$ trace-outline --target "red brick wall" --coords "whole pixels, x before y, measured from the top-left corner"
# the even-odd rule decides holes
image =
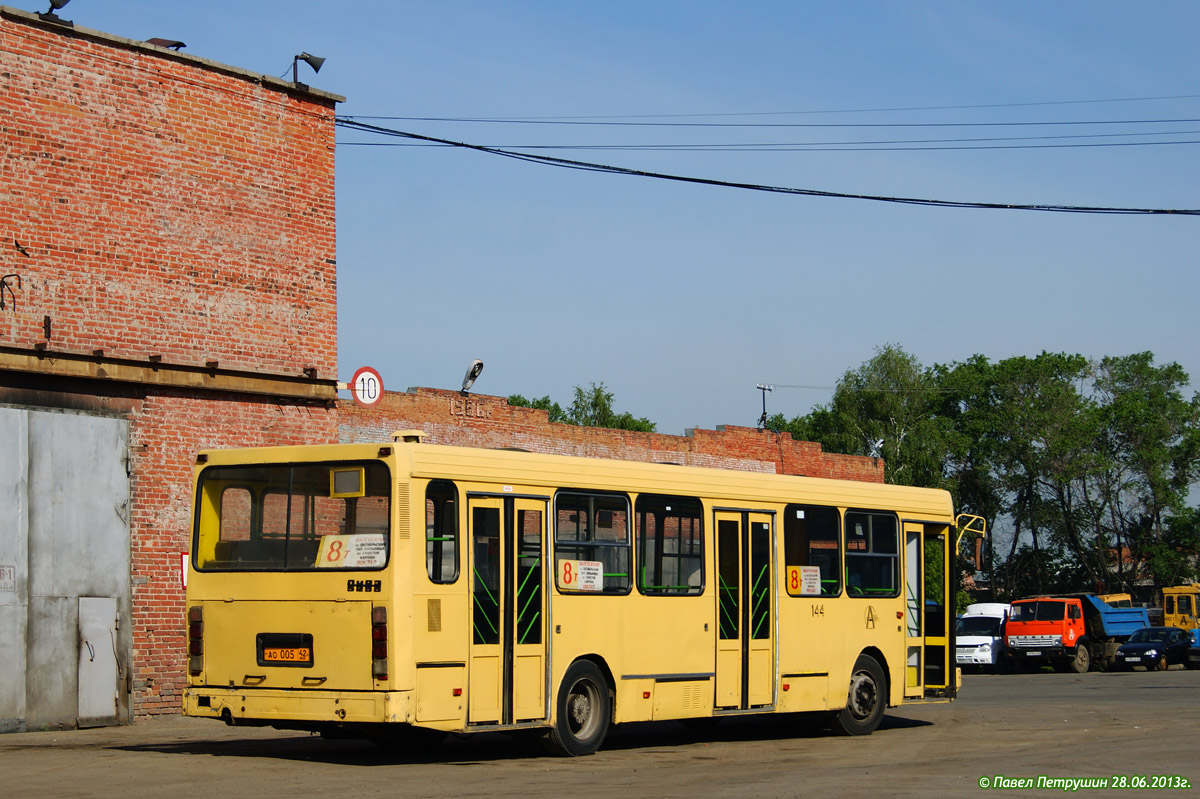
[[[249,400],[232,396],[201,398],[179,394],[148,396],[130,416],[132,423],[130,454],[132,470],[131,536],[132,541],[134,700],[138,714],[178,712],[186,670],[183,591],[180,584],[179,554],[190,549],[191,474],[198,450],[224,447],[324,443],[335,441],[336,417],[334,409],[280,404],[271,399]]]
[[[18,273],[0,316],[0,348],[61,352],[140,361],[160,355],[162,365],[205,366],[293,378],[314,367],[318,378],[335,379],[337,343],[334,183],[334,95],[294,92],[277,80],[92,31],[47,26],[25,12],[0,12],[0,274]],[[131,419],[131,533],[134,709],[137,714],[177,712],[185,674],[183,593],[180,586],[179,553],[189,549],[192,464],[201,448],[336,441],[336,411],[320,403],[95,380],[64,380],[47,373],[0,371],[0,396],[31,405],[117,410]]]
[[[200,366],[215,360],[223,368],[293,374],[310,365],[328,380],[336,376],[336,305],[333,96],[287,93],[282,84],[121,39],[48,27],[12,11],[0,16],[0,272],[21,274],[21,287],[15,288],[16,312],[0,312],[0,341],[27,346],[46,341],[43,318],[51,317],[50,347],[90,353],[99,348],[112,357],[144,359],[156,353],[166,362]],[[28,250],[28,259],[16,253],[14,238]]]
[[[696,429],[686,436],[580,427],[549,422],[546,411],[510,406],[504,398],[481,395],[464,396],[455,391],[420,388],[408,393],[387,392],[375,408],[363,409],[350,402],[339,402],[338,433],[341,442],[384,441],[397,429],[418,429],[425,432],[424,442],[487,448],[514,447],[530,451],[800,475],[883,483],[884,462],[866,457],[824,453],[818,443],[794,441],[788,433],[779,434],[750,428],[725,426],[714,430]]]

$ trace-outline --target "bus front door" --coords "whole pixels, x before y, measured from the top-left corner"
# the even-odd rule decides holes
[[[766,513],[732,510],[723,510],[715,512],[717,591],[717,619],[715,707],[720,710],[761,708],[774,705],[775,667],[773,598],[774,594],[772,530],[772,516]]]
[[[470,551],[472,622],[468,688],[468,723],[475,725],[506,725],[548,719],[547,695],[544,531],[546,501],[514,497],[470,496],[468,500]]]

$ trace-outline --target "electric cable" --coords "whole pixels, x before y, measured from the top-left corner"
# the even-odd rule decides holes
[[[584,171],[633,176],[687,183],[764,192],[828,198],[851,199],[932,207],[965,208],[1089,214],[1143,215],[1177,215],[1200,216],[1200,209],[1135,208],[1041,204],[977,202],[849,193],[728,181],[648,171],[522,152],[455,141],[358,122],[352,118],[339,116],[334,120],[337,126],[352,130],[466,149],[534,163]]]

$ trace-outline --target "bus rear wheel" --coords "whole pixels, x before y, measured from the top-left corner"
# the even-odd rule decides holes
[[[579,756],[591,754],[597,750],[606,736],[611,718],[611,700],[607,682],[600,670],[592,661],[578,660],[568,668],[558,692],[554,725],[544,740],[547,749],[552,753],[567,756]]]
[[[877,729],[882,720],[887,703],[888,691],[886,678],[881,667],[873,657],[863,654],[857,658],[851,676],[846,706],[834,716],[832,728],[835,733],[841,735],[866,735]]]

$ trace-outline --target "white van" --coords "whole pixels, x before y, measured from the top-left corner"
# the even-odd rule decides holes
[[[970,605],[962,616],[958,618],[956,626],[956,661],[959,666],[969,666],[988,671],[1000,671],[1004,644],[1004,626],[1012,609],[1008,603],[979,603]]]

